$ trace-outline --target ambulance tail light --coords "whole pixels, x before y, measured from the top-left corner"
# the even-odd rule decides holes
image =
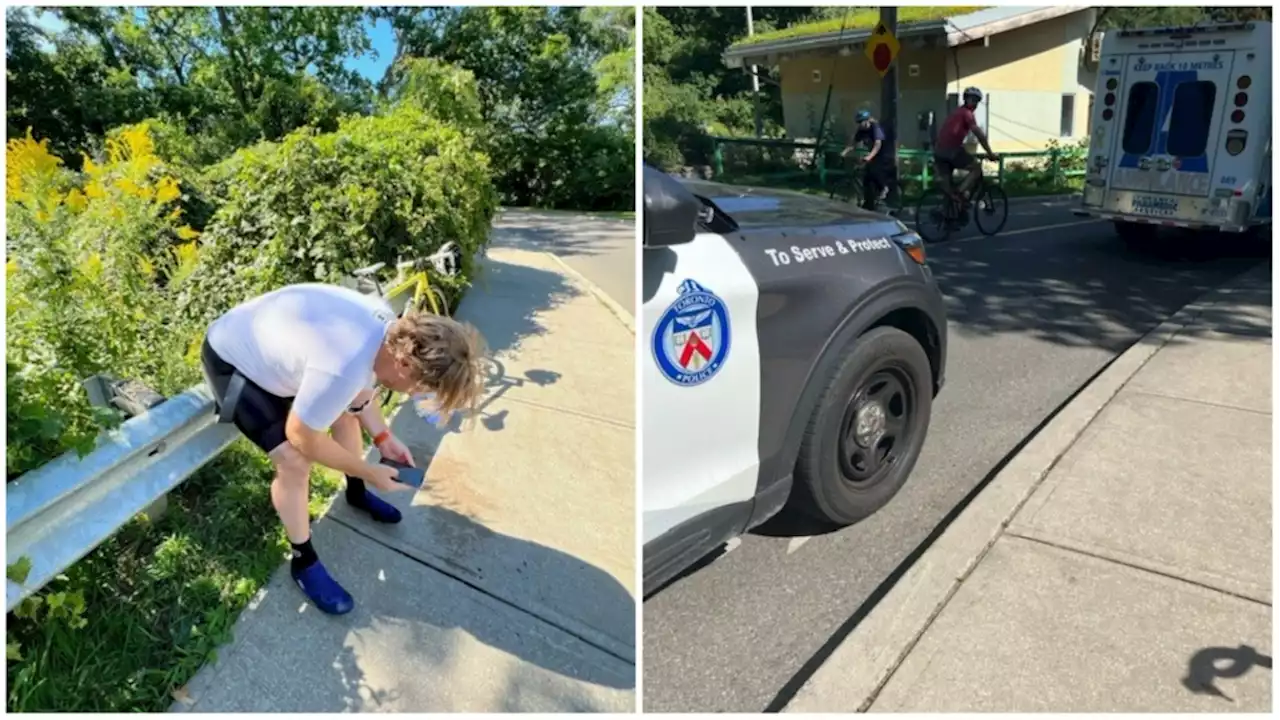
[[[923,266],[926,262],[926,256],[924,242],[920,235],[914,232],[907,232],[892,237],[893,241],[897,243],[910,258],[918,264]]]
[[[1240,155],[1245,149],[1247,142],[1247,131],[1240,129],[1233,129],[1228,132],[1225,148],[1229,155],[1234,156]]]

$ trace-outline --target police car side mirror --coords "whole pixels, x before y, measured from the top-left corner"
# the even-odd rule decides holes
[[[645,165],[643,180],[644,201],[643,214],[643,246],[647,248],[665,247],[687,243],[693,240],[697,231],[697,222],[703,206],[696,196],[676,180],[653,168]]]

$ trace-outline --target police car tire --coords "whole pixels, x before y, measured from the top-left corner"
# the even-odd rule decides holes
[[[890,501],[905,483],[919,457],[930,421],[932,397],[932,371],[927,355],[917,340],[908,333],[893,327],[882,326],[871,330],[856,338],[843,360],[830,377],[810,418],[803,436],[797,460],[792,500],[797,509],[820,520],[838,525],[848,525],[870,516]],[[845,409],[860,386],[873,374],[887,367],[896,367],[910,379],[915,408],[908,420],[909,446],[891,471],[872,484],[861,488],[852,486],[840,473],[837,446]]]

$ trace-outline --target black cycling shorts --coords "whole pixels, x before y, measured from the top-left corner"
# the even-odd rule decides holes
[[[287,441],[285,430],[285,424],[293,403],[293,398],[281,398],[265,390],[246,377],[244,386],[233,414],[233,423],[248,439],[268,454]],[[202,362],[217,403],[220,408],[236,368],[221,358],[212,348],[206,338],[202,347]]]
[[[975,158],[963,146],[947,150],[939,150],[935,152],[934,157],[935,163],[945,172],[950,173],[957,169],[968,169],[976,162]]]

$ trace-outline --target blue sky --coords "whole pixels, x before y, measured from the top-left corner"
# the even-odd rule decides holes
[[[368,79],[375,82],[381,79],[386,69],[394,58],[395,50],[395,36],[389,21],[381,19],[375,23],[366,19],[364,23],[365,29],[370,38],[374,52],[355,58],[350,58],[344,63],[345,67],[355,70]]]
[[[395,54],[395,40],[394,33],[389,22],[383,19],[373,22],[367,19],[364,21],[365,31],[370,37],[373,51],[362,56],[349,58],[344,62],[344,66],[358,72],[364,77],[375,82],[380,80],[393,59]],[[62,32],[67,25],[51,13],[39,13],[36,17],[36,25],[52,33]]]

